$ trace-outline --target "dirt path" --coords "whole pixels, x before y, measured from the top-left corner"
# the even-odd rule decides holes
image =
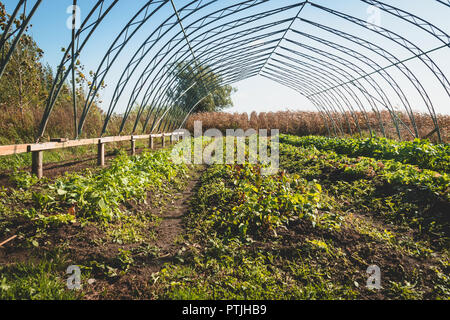
[[[174,200],[165,207],[161,209],[161,213],[159,215],[162,220],[156,231],[157,236],[156,244],[161,250],[160,255],[166,259],[172,259],[177,253],[180,248],[181,250],[181,244],[177,243],[178,238],[184,234],[184,226],[183,219],[190,209],[190,202],[199,187],[202,170],[196,170],[191,173],[191,177],[183,191],[174,195]]]
[[[87,293],[86,299],[155,299],[152,290],[149,288],[154,280],[155,273],[160,272],[166,263],[174,262],[178,253],[183,247],[184,243],[182,237],[185,233],[184,218],[190,210],[191,200],[200,186],[200,178],[205,168],[197,168],[192,170],[183,190],[176,193],[170,194],[166,204],[159,208],[153,213],[161,219],[161,220],[155,231],[155,240],[150,244],[158,249],[156,255],[150,255],[138,258],[135,264],[130,268],[129,272],[115,281],[100,281],[94,286],[92,291]]]

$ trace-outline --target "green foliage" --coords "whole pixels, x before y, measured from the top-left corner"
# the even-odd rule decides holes
[[[131,157],[121,153],[107,169],[68,174],[49,183],[45,179],[36,185],[31,175],[15,172],[12,177],[22,189],[0,189],[0,231],[10,234],[12,225],[8,220],[20,211],[19,222],[25,219],[27,232],[34,228],[33,235],[18,233],[18,243],[25,248],[44,250],[52,244],[45,235],[59,226],[78,221],[100,229],[104,238],[95,238],[89,245],[107,244],[113,247],[110,255],[86,255],[92,260],[82,261],[84,271],[92,270],[96,276],[123,293],[122,278],[131,279],[144,268],[152,268],[147,261],[168,261],[159,272],[153,273],[149,279],[137,284],[136,295],[147,294],[153,298],[173,299],[351,299],[384,297],[391,299],[439,299],[449,297],[448,256],[448,175],[392,160],[380,160],[369,157],[352,157],[312,146],[302,147],[280,143],[280,172],[271,176],[262,176],[260,165],[211,165],[204,173],[185,219],[186,228],[181,241],[175,241],[181,247],[173,259],[166,260],[165,250],[157,246],[153,224],[158,222],[158,218],[138,206],[147,200],[148,192],[156,195],[166,194],[169,185],[175,188],[186,175],[187,166],[173,163],[168,150]],[[62,279],[64,263],[47,256],[43,261],[0,268],[0,299],[69,299],[82,297],[78,293],[66,290]],[[382,291],[372,291],[365,288],[366,270],[371,263],[382,266]],[[204,138],[203,147],[212,140]]]
[[[412,284],[406,281],[405,282],[404,284],[397,282],[391,282],[390,285],[390,289],[392,293],[393,296],[398,297],[405,300],[421,300],[423,295],[423,292],[418,291],[415,284]]]
[[[0,267],[0,300],[72,300],[77,299],[81,296],[77,291],[67,290],[64,274],[64,262],[57,256],[52,258],[49,254],[43,261],[19,264],[12,266],[6,266]]]
[[[117,260],[119,261],[121,268],[124,272],[127,272],[132,264],[134,263],[134,260],[132,256],[132,252],[127,250],[119,249],[119,255],[117,256]]]
[[[39,182],[39,180],[36,176],[31,174],[31,173],[18,170],[19,169],[14,169],[14,172],[10,175],[10,179],[18,188],[27,190]]]
[[[167,150],[154,153],[144,153],[138,157],[130,158],[125,153],[115,158],[110,168],[104,170],[98,174],[89,174],[84,175],[74,174],[61,178],[57,179],[55,183],[48,187],[56,197],[64,203],[71,205],[76,206],[81,216],[88,219],[104,221],[105,222],[111,221],[121,216],[119,205],[128,200],[143,201],[146,197],[148,190],[161,186],[164,181],[171,181],[176,175],[185,170],[181,165],[179,166],[172,164],[170,160],[170,154]]]
[[[176,89],[167,94],[173,99],[178,99],[180,107],[185,111],[189,112],[191,108],[203,98],[194,111],[194,113],[218,111],[233,106],[231,94],[235,89],[228,85],[222,86],[211,92],[205,89],[210,83],[220,83],[220,76],[212,71],[211,67],[200,65],[197,67],[194,62],[183,62],[177,64],[172,75],[176,78],[177,84]]]
[[[420,168],[449,173],[450,171],[450,144],[433,144],[426,140],[422,140],[406,141],[400,142],[383,138],[370,138],[366,139],[348,138],[331,138],[316,136],[299,137],[286,135],[280,135],[280,142],[287,143],[297,146],[306,147],[313,146],[319,150],[324,151],[333,151],[339,154],[347,155],[351,157],[368,157],[377,159],[392,160],[406,164],[416,165]]]
[[[450,177],[445,173],[441,174],[437,172],[425,169],[420,169],[415,166],[407,164],[403,164],[394,160],[378,161],[376,159],[363,157],[353,158],[338,154],[333,151],[321,152],[313,146],[308,148],[300,148],[287,144],[281,144],[280,151],[285,162],[285,166],[295,172],[295,167],[299,167],[300,163],[308,164],[308,170],[315,168],[316,172],[312,172],[311,176],[317,175],[324,171],[336,171],[348,179],[358,179],[365,178],[370,179],[377,178],[394,185],[415,187],[421,190],[426,190],[433,194],[449,201],[450,199]]]
[[[414,229],[417,233],[432,235],[437,238],[437,243],[446,244],[450,232],[448,220],[450,179],[446,173],[442,174],[426,169],[422,170],[413,165],[405,164],[392,160],[380,161],[366,157],[353,158],[330,151],[320,151],[313,146],[305,147],[299,147],[281,143],[280,148],[280,161],[281,167],[306,179],[316,179],[341,203],[341,209],[345,211],[352,211],[375,212],[389,222],[402,223]]]
[[[8,156],[4,156],[0,157],[0,170],[3,171],[10,171],[15,168],[20,169],[18,168],[28,167],[32,165],[31,153],[26,153],[22,154]],[[5,140],[5,144],[10,144],[9,140]]]
[[[126,233],[130,231],[125,226],[129,223],[135,225],[131,218],[124,215],[122,208],[123,204],[128,201],[143,202],[147,196],[147,192],[160,189],[164,184],[171,183],[186,173],[187,167],[183,164],[177,165],[172,162],[170,151],[162,150],[154,153],[145,152],[138,156],[130,157],[123,153],[114,159],[110,167],[95,173],[88,170],[84,173],[72,173],[58,178],[52,183],[31,192],[31,200],[34,204],[33,208],[24,210],[21,215],[45,226],[50,225],[66,224],[78,219],[106,223],[121,220],[125,224],[121,233]],[[28,188],[37,181],[31,175],[24,173],[16,173],[15,181],[23,187]],[[132,234],[128,238],[139,239],[138,235]]]
[[[245,240],[249,236],[260,236],[268,233],[276,233],[277,228],[288,223],[293,219],[306,219],[311,221],[313,225],[326,228],[338,228],[340,219],[326,211],[329,209],[323,202],[321,186],[314,182],[308,182],[295,175],[287,175],[282,172],[274,176],[261,176],[259,166],[246,165],[218,166],[205,174],[205,180],[199,191],[200,202],[197,206],[208,212],[208,216],[204,217],[215,229],[226,237],[238,236]]]
[[[194,256],[189,263],[167,266],[158,273],[157,281],[166,285],[166,290],[160,298],[198,300],[210,299],[225,300],[239,300],[243,299],[258,300],[314,299],[349,299],[355,297],[355,292],[348,287],[333,283],[328,279],[324,278],[321,270],[298,261],[281,260],[267,251],[251,252],[239,242],[234,241],[225,243],[219,238],[214,237],[207,243],[204,253],[190,253]],[[302,281],[295,279],[300,277]]]
[[[339,230],[341,218],[331,213],[320,185],[316,181],[308,182],[297,175],[290,175],[283,172],[273,176],[261,176],[259,166],[245,164],[243,165],[216,165],[209,167],[202,177],[202,184],[193,202],[193,210],[188,219],[188,226],[193,243],[181,251],[177,263],[167,266],[155,276],[155,281],[164,288],[159,298],[180,299],[326,299],[354,298],[356,294],[349,286],[334,283],[322,275],[324,271],[303,261],[293,261],[294,256],[283,258],[272,253],[280,236],[276,232],[287,228],[292,222],[305,221],[318,229],[329,230]],[[261,251],[252,249],[254,242],[266,243],[266,249]],[[326,254],[334,254],[334,249],[327,247]],[[310,241],[320,245],[320,241]]]

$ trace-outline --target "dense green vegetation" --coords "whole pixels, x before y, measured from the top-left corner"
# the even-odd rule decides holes
[[[300,148],[281,143],[281,171],[276,176],[262,177],[259,173],[259,167],[251,165],[217,165],[209,168],[203,176],[202,185],[193,203],[192,211],[188,218],[188,233],[185,240],[185,250],[178,263],[169,265],[159,273],[161,297],[175,299],[344,299],[367,298],[404,299],[448,299],[450,295],[449,261],[448,196],[448,176],[390,160],[385,162],[369,158],[352,158],[313,148]],[[370,290],[365,287],[367,278],[365,271],[370,264],[379,264],[383,274],[382,291]]]
[[[362,212],[371,212],[379,217],[383,214],[390,219],[404,222],[420,232],[446,230],[446,234],[440,234],[439,240],[444,242],[448,241],[449,227],[447,209],[448,210],[450,181],[447,174],[441,174],[428,170],[421,170],[416,167],[399,163],[392,160],[382,161],[371,158],[352,158],[331,152],[321,152],[314,148],[301,148],[282,144],[280,148],[281,158],[281,166],[290,172],[295,172],[307,179],[319,179],[335,196],[348,201],[345,210],[358,209]]]
[[[447,173],[425,169],[374,153],[367,157],[322,149],[326,141],[318,139],[318,145],[299,146],[297,137],[283,136],[280,146],[280,169],[275,175],[261,176],[261,165],[239,164],[189,167],[172,163],[169,149],[133,157],[120,153],[109,168],[68,174],[50,181],[39,181],[27,173],[16,172],[10,175],[16,187],[2,190],[0,200],[0,229],[2,234],[19,234],[12,252],[20,256],[24,251],[33,257],[1,265],[0,298],[5,299],[77,299],[84,298],[183,299],[450,299],[449,228],[449,179]],[[165,233],[171,232],[170,221],[162,222],[161,213],[177,209],[170,206],[180,195],[192,175],[199,175],[198,169],[203,171],[184,219],[184,229],[169,244],[161,243]],[[83,290],[74,292],[65,289],[65,268],[73,263],[81,266]],[[367,268],[371,265],[379,266],[382,273],[382,289],[367,289]],[[164,222],[167,229],[159,229]]]
[[[187,167],[182,164],[177,165],[170,161],[170,151],[162,150],[154,153],[148,152],[132,157],[122,154],[113,160],[109,168],[101,170],[89,170],[77,173],[69,173],[52,181],[46,179],[39,181],[29,173],[15,172],[10,177],[17,187],[13,189],[4,189],[0,191],[0,233],[5,235],[10,234],[18,234],[18,240],[15,244],[15,249],[20,251],[32,249],[32,258],[19,263],[8,263],[0,267],[0,298],[11,299],[63,299],[81,297],[77,292],[68,292],[62,279],[70,260],[76,258],[71,256],[70,243],[63,234],[63,239],[55,239],[55,231],[73,228],[82,233],[90,228],[98,229],[104,234],[97,244],[110,242],[119,244],[136,243],[143,245],[154,238],[154,228],[159,220],[146,205],[149,192],[162,195],[170,190],[181,186],[181,180],[187,176]],[[99,268],[112,275],[117,268],[108,267],[99,261],[85,261],[87,270]],[[119,251],[118,259],[120,266],[126,266],[129,262],[128,251]],[[158,205],[159,198],[153,196],[152,200]],[[89,239],[78,239],[89,244]],[[82,260],[75,263],[82,264]]]
[[[285,250],[292,251],[293,256],[284,259],[278,252],[283,240],[277,233],[288,225],[303,221],[307,221],[319,229],[332,230],[339,228],[340,218],[330,212],[321,214],[319,209],[327,210],[326,197],[322,194],[320,185],[280,173],[276,176],[262,177],[258,166],[247,165],[217,166],[210,167],[203,176],[202,185],[193,204],[194,209],[188,219],[188,234],[186,251],[178,264],[168,266],[160,272],[162,277],[160,281],[165,287],[161,297],[176,299],[303,299],[351,298],[356,296],[352,285],[336,285],[322,277],[323,270],[319,270],[298,254],[298,244]],[[308,246],[302,249],[308,254],[320,249],[320,245],[327,245],[312,239]]]
[[[426,140],[422,140],[404,141],[400,142],[383,138],[369,138],[365,139],[349,138],[329,138],[317,136],[312,136],[300,137],[285,135],[281,135],[280,140],[283,143],[288,143],[296,146],[307,147],[312,146],[322,151],[332,151],[352,157],[357,157],[361,156],[387,160],[393,160],[407,164],[412,164],[424,169],[429,169],[441,172],[450,173],[450,144],[434,144]]]

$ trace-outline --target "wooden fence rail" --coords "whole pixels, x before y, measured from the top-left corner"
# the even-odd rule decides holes
[[[39,179],[43,177],[43,152],[52,150],[69,148],[90,145],[98,145],[97,159],[97,163],[100,167],[105,165],[105,144],[119,142],[124,142],[129,141],[131,144],[131,152],[134,156],[136,152],[136,140],[149,140],[149,149],[154,149],[154,139],[161,138],[162,146],[166,146],[165,138],[170,137],[170,143],[173,143],[178,140],[184,133],[174,132],[172,133],[153,134],[145,135],[117,136],[109,137],[74,140],[51,142],[36,144],[30,144],[12,145],[0,146],[0,156],[20,154],[31,152],[32,154],[32,173],[36,175]]]

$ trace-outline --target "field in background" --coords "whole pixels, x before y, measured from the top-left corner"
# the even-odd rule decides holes
[[[201,121],[204,130],[215,128],[225,132],[226,129],[232,129],[241,128],[246,130],[250,128],[259,129],[279,129],[281,133],[303,136],[312,135],[328,135],[328,131],[321,115],[317,112],[293,111],[282,111],[256,114],[258,113],[253,112],[249,115],[246,113],[228,113],[224,112],[216,113],[203,113],[192,115],[189,119],[186,125],[188,130],[193,131],[194,121]],[[368,112],[369,126],[362,113],[356,113],[357,118],[362,131],[368,136],[370,126],[377,135],[381,136],[381,132],[378,119],[375,113],[369,113]],[[434,128],[432,120],[428,114],[422,113],[415,113],[415,117],[420,137],[426,137]],[[441,130],[442,140],[447,143],[450,141],[450,115],[439,115],[438,120]],[[395,127],[392,123],[391,118],[388,112],[384,111],[381,114],[387,137],[392,138],[398,138]],[[351,133],[348,129],[348,125],[342,115],[338,115],[337,119],[341,119],[343,128],[347,134],[357,134],[357,126],[350,114],[346,114],[350,120]],[[403,125],[401,128],[401,134],[404,140],[412,140],[414,138]],[[402,113],[397,113],[398,117],[407,125],[412,128],[409,120],[406,114]],[[436,141],[437,137],[434,134],[429,140]]]

